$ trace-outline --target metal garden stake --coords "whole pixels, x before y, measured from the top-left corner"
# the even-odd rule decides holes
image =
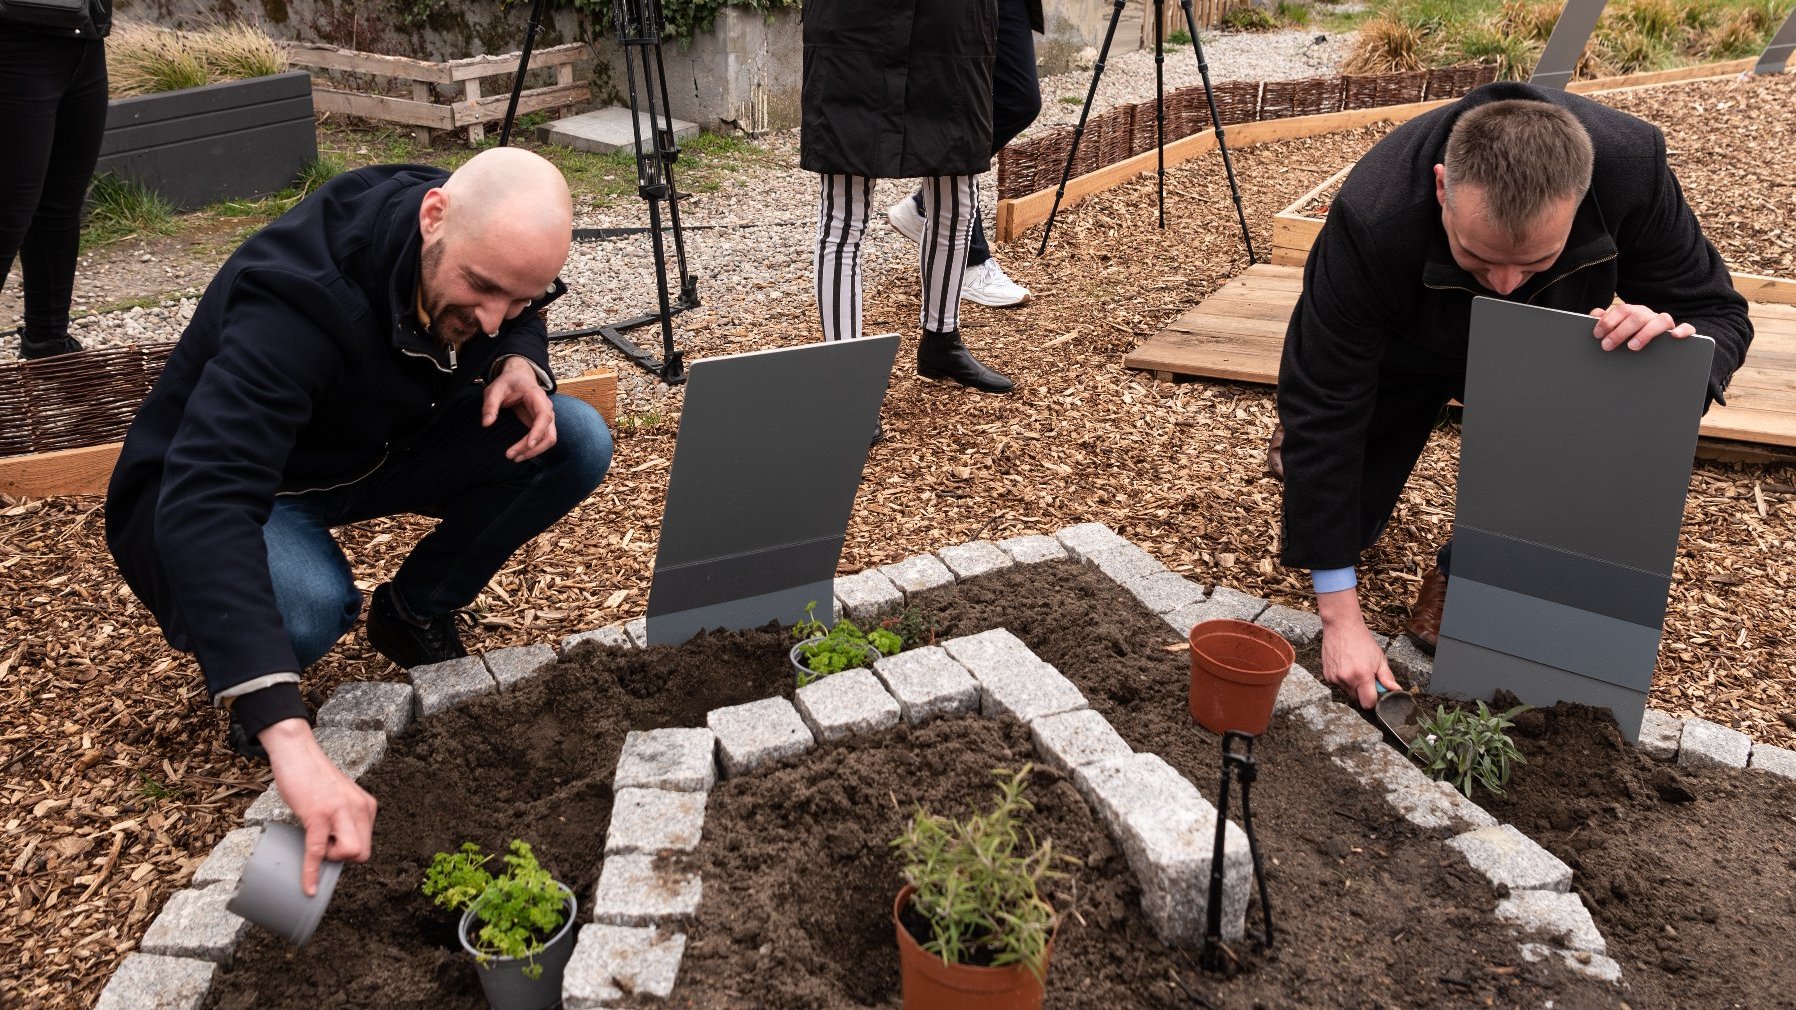
[[[1231,773],[1240,781],[1241,822],[1248,839],[1254,877],[1257,881],[1264,922],[1263,949],[1272,949],[1274,933],[1269,895],[1253,825],[1250,801],[1251,786],[1257,777],[1257,764],[1251,753],[1255,736],[1232,730],[1223,734],[1221,779],[1217,807],[1217,821],[1206,915],[1206,926],[1201,952],[1201,963],[1206,970],[1217,971],[1225,968],[1229,957],[1221,941],[1221,917],[1225,871],[1224,862]],[[1238,739],[1245,743],[1244,750],[1237,752],[1231,749],[1232,742]]]

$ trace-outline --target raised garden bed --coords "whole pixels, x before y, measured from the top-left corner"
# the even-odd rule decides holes
[[[1355,162],[1351,162],[1274,216],[1271,261],[1275,265],[1301,266],[1306,262],[1308,253],[1325,220],[1328,209]]]

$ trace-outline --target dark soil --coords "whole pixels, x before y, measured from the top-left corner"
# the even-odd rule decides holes
[[[1796,1007],[1796,834],[1796,783],[1758,771],[1677,768],[1654,760],[1624,742],[1607,711],[1565,704],[1519,716],[1515,738],[1528,763],[1515,769],[1506,797],[1482,801],[1495,816],[1513,823],[1575,869],[1574,887],[1585,899],[1630,987],[1630,1003],[1638,1010]]]

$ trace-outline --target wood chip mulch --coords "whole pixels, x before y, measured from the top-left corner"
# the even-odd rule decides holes
[[[1225,384],[1161,382],[1119,366],[1124,353],[1247,266],[1220,162],[1207,157],[1168,172],[1167,232],[1155,231],[1152,177],[1094,197],[1061,217],[1046,257],[1033,256],[1039,232],[1001,251],[1006,268],[1037,297],[1026,310],[992,311],[968,304],[962,327],[975,350],[1019,381],[1013,396],[985,396],[917,379],[900,361],[885,410],[886,441],[872,451],[840,567],[846,573],[954,542],[1049,531],[1074,521],[1104,521],[1192,578],[1304,606],[1307,579],[1277,566],[1280,488],[1264,474],[1263,445],[1276,420],[1270,389]],[[172,652],[118,577],[104,547],[100,500],[0,501],[5,637],[0,639],[0,853],[1,992],[8,1007],[89,1007],[116,964],[268,779],[266,769],[230,755],[192,659]],[[1702,462],[1694,471],[1652,704],[1677,715],[1701,715],[1781,746],[1796,745],[1796,624],[1786,591],[1796,534],[1796,467]],[[513,559],[471,609],[466,637],[479,650],[546,641],[643,612],[674,435],[670,416],[639,412],[620,425],[614,470],[595,496]],[[1699,87],[1701,110],[1671,91],[1650,110],[1668,120],[1686,190],[1701,213],[1728,220],[1710,232],[1735,268],[1796,275],[1779,224],[1793,208],[1790,169],[1771,162],[1772,145],[1738,138],[1736,130],[1790,131],[1792,80]],[[1448,426],[1429,446],[1388,533],[1364,563],[1365,602],[1375,627],[1394,633],[1423,571],[1452,524],[1457,432]],[[1235,151],[1256,249],[1269,251],[1271,216],[1374,143],[1383,127]],[[341,538],[365,589],[388,577],[425,526],[405,518],[344,529]],[[817,340],[811,305],[774,304],[758,332],[694,334],[693,355]],[[868,332],[901,331],[910,355],[917,335],[916,277],[903,274],[868,277]],[[306,675],[314,705],[345,680],[403,678],[370,650],[358,629]],[[1694,155],[1739,141],[1767,159],[1763,169]]]

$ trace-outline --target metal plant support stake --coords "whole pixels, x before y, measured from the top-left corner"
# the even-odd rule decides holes
[[[1206,924],[1201,953],[1201,964],[1208,971],[1222,971],[1232,958],[1221,941],[1221,922],[1225,866],[1225,846],[1231,774],[1240,781],[1241,821],[1248,840],[1254,878],[1257,882],[1264,923],[1262,949],[1271,950],[1274,942],[1274,931],[1267,884],[1263,873],[1261,857],[1253,825],[1250,802],[1251,785],[1257,777],[1257,764],[1252,755],[1255,736],[1232,730],[1224,734],[1221,742],[1222,758],[1221,778],[1217,807],[1217,822],[1206,911]],[[1231,742],[1242,740],[1246,748],[1240,752],[1231,750]]]
[[[1225,132],[1214,97],[1207,64],[1195,20],[1192,0],[1180,0],[1194,51],[1215,135],[1250,263],[1256,262],[1240,190],[1226,143]],[[1111,16],[1070,146],[1037,255],[1044,254],[1065,192],[1112,42],[1127,0],[1115,0]],[[1157,193],[1160,229],[1165,227],[1164,89],[1162,32],[1164,23],[1164,0],[1152,0],[1155,28],[1156,102]]]

